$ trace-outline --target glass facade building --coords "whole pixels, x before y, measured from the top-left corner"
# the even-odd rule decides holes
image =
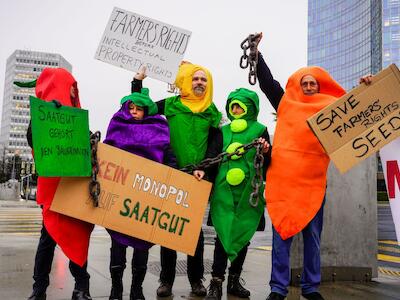
[[[382,66],[382,45],[381,41],[382,33],[381,27],[382,17],[382,5],[381,0],[309,0],[308,5],[308,65],[317,65],[325,68],[347,91],[357,85],[360,77],[367,74],[373,74],[379,71]],[[392,0],[386,0],[389,2],[395,2]]]
[[[382,3],[382,53],[383,51],[382,63],[383,67],[386,67],[392,63],[394,63],[400,68],[400,0],[383,0]]]
[[[1,154],[10,157],[18,153],[24,161],[32,159],[31,150],[27,142],[26,133],[29,123],[30,118],[29,99],[30,95],[35,95],[35,88],[19,88],[12,83],[15,81],[31,81],[37,78],[43,69],[47,67],[62,67],[70,71],[72,70],[71,64],[58,54],[21,50],[15,50],[7,60],[4,88],[0,137]]]

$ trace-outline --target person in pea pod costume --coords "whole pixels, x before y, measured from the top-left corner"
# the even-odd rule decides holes
[[[265,200],[263,195],[264,187],[262,181],[259,191],[257,204],[254,208],[249,202],[250,195],[253,191],[252,180],[256,173],[254,162],[257,149],[253,148],[240,155],[234,155],[227,161],[220,164],[217,170],[213,169],[207,170],[209,177],[214,179],[214,188],[210,200],[210,212],[212,224],[217,232],[214,253],[214,260],[212,268],[212,277],[206,299],[221,299],[222,293],[222,283],[224,279],[228,258],[231,262],[228,279],[227,292],[232,295],[242,298],[250,297],[250,291],[244,288],[240,282],[240,275],[250,241],[257,229],[263,230],[265,226],[264,212]],[[266,127],[257,121],[259,110],[259,98],[255,92],[244,88],[239,88],[229,94],[226,106],[227,115],[231,123],[222,127],[220,133],[214,140],[207,151],[207,157],[214,157],[223,152],[233,153],[239,146],[250,143],[257,139],[262,145],[262,150],[264,158],[263,173],[268,166],[270,161],[269,142],[270,138]]]
[[[205,68],[201,66],[186,62],[182,62],[179,68],[177,76],[175,80],[175,85],[179,90],[179,95],[167,98],[156,102],[159,113],[165,115],[168,121],[170,128],[171,145],[174,153],[176,155],[178,167],[181,168],[190,164],[196,164],[204,159],[209,144],[214,138],[218,131],[219,124],[222,116],[213,102],[213,83],[211,73]],[[202,282],[204,271],[203,252],[204,254],[204,239],[203,232],[201,231],[194,256],[187,256],[187,272],[189,281],[191,285],[191,292],[197,296],[205,296],[207,291]],[[172,287],[175,279],[177,254],[176,251],[161,246],[161,262],[160,285],[157,291],[157,297],[167,297],[172,295]],[[131,93],[140,91],[142,87],[142,80],[146,77],[145,72],[145,68],[141,67],[132,82]]]

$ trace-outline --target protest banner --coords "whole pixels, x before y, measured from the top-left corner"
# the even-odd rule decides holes
[[[149,77],[169,83],[173,83],[175,79],[179,65],[182,60],[190,39],[191,32],[138,14],[115,7],[111,15],[99,45],[96,52],[95,58],[99,60],[128,70],[137,71],[141,65],[145,65],[147,69],[146,73]]]
[[[39,176],[91,176],[91,164],[88,117],[88,112],[89,111],[67,106],[56,107],[54,103],[44,101],[34,97],[30,96],[30,111],[31,117],[32,135],[35,163],[37,170]]]
[[[321,111],[309,118],[307,122],[334,163],[342,174],[361,161],[365,159],[377,151],[385,145],[397,138],[400,134],[400,73],[397,67],[393,64],[374,76],[371,85],[362,84],[355,88]]]
[[[396,235],[398,243],[400,242],[400,170],[399,166],[400,160],[400,139],[396,139],[396,140],[383,147],[380,151],[380,156],[387,189],[388,196],[391,209],[392,216],[395,227]]]
[[[77,178],[62,178],[52,203],[51,210],[107,228],[182,252],[194,255],[212,184],[204,180],[198,181],[191,175],[105,144],[99,143],[98,148],[99,170],[98,178],[101,186],[101,192],[98,207],[94,207],[93,202],[89,195],[89,179]]]

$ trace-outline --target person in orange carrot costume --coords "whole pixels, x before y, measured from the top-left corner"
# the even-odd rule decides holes
[[[69,266],[71,273],[75,279],[75,287],[72,295],[72,299],[80,300],[91,299],[89,291],[89,275],[87,271],[87,259],[90,235],[93,229],[93,224],[88,223],[51,211],[50,208],[58,185],[60,181],[60,177],[44,177],[38,176],[37,203],[42,206],[43,225],[39,242],[35,258],[33,291],[28,300],[41,300],[46,299],[46,290],[49,284],[49,276],[54,254],[55,246],[58,245],[70,260]],[[15,85],[26,87],[32,87],[36,85],[35,92],[37,97],[48,102],[53,101],[57,107],[63,106],[70,106],[80,108],[79,94],[76,81],[72,75],[66,70],[61,68],[45,68],[38,78],[36,82],[22,84],[16,82]],[[29,126],[27,134],[28,143],[32,147],[32,141],[31,126]]]
[[[299,69],[288,80],[285,91],[273,77],[261,54],[259,52],[257,74],[261,89],[266,95],[277,112],[277,124],[273,142],[271,164],[267,172],[265,196],[268,210],[273,226],[273,241],[271,278],[270,282],[271,292],[266,300],[284,300],[288,292],[287,287],[290,281],[290,248],[293,236],[301,232],[304,240],[304,267],[301,279],[302,295],[305,299],[318,300],[324,299],[318,290],[321,279],[320,264],[320,239],[323,221],[323,206],[325,199],[327,172],[329,158],[306,122],[307,119],[345,94],[345,90],[323,69],[319,67],[307,67]]]

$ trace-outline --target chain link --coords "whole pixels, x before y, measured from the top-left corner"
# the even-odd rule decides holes
[[[249,200],[249,204],[253,207],[257,207],[258,206],[259,198],[260,187],[262,187],[263,183],[262,169],[263,167],[264,161],[264,157],[262,153],[263,145],[259,143],[256,147],[256,154],[254,158],[254,162],[255,172],[256,172],[252,180],[252,183],[253,191],[250,196]]]
[[[99,166],[97,156],[97,147],[101,137],[101,133],[99,131],[95,131],[97,132],[91,134],[90,137],[91,153],[91,157],[92,173],[91,180],[89,184],[89,192],[91,197],[93,201],[93,205],[98,208],[98,200],[100,193],[100,184],[97,180],[97,175],[99,171]]]
[[[260,36],[260,34],[250,34],[247,38],[242,41],[241,45],[240,45],[243,50],[243,54],[240,59],[240,67],[243,69],[247,69],[245,68],[250,67],[248,78],[249,82],[252,86],[256,84],[257,72],[258,53],[257,46],[257,40]],[[247,54],[248,49],[249,50],[249,54]]]
[[[254,162],[255,174],[252,180],[253,191],[250,196],[249,200],[249,204],[253,207],[257,207],[259,200],[259,194],[260,188],[263,183],[262,170],[264,161],[264,157],[262,152],[263,144],[257,139],[252,142],[247,144],[237,147],[235,151],[231,153],[223,152],[213,158],[208,158],[203,160],[197,164],[191,164],[184,167],[180,169],[181,171],[192,174],[194,170],[203,170],[208,168],[214,165],[226,162],[234,155],[243,156],[246,152],[252,148],[256,148],[256,154],[254,158]]]

